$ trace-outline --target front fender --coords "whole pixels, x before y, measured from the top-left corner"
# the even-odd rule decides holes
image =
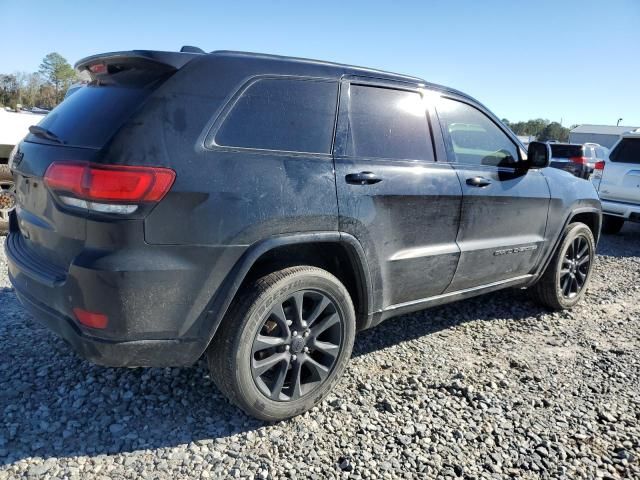
[[[536,278],[544,272],[552,256],[562,240],[565,229],[575,218],[589,218],[593,220],[592,226],[597,243],[602,221],[602,207],[596,189],[590,181],[578,178],[565,171],[552,168],[547,168],[542,172],[548,183],[551,197],[547,225],[547,247],[536,272]]]

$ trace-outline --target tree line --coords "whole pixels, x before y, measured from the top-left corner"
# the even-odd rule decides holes
[[[78,74],[62,55],[56,52],[51,52],[44,57],[38,71],[33,73],[21,72],[10,74],[0,74],[0,106],[15,109],[37,107],[47,109],[52,109],[63,100],[65,94],[70,85],[79,80]]]
[[[513,123],[506,119],[502,119],[502,122],[510,128],[516,135],[529,136],[534,136],[537,140],[542,141],[554,140],[562,142],[568,142],[570,129],[557,122],[550,122],[549,120],[540,118],[526,121],[514,122]]]

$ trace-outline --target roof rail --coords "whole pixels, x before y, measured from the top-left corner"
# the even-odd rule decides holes
[[[181,47],[180,52],[185,53],[200,53],[204,55],[205,51],[198,47],[186,45]]]

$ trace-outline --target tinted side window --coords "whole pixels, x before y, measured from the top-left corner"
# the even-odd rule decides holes
[[[610,154],[610,160],[614,162],[640,164],[640,138],[636,139],[624,138]]]
[[[421,95],[416,92],[352,84],[349,92],[348,119],[349,137],[347,145],[347,155],[369,157],[399,159],[411,159],[433,161],[434,157],[428,126],[425,106]]]
[[[468,164],[502,166],[513,166],[518,162],[519,156],[518,149],[515,144],[494,122],[483,113],[468,104],[442,97],[437,104],[438,113],[445,135],[449,137],[449,148],[452,152],[456,162]]]
[[[271,79],[258,80],[247,88],[229,111],[215,135],[215,144],[222,146],[287,151],[317,153],[330,153],[334,126],[337,98],[337,82],[318,80],[288,79]]]
[[[551,144],[552,158],[562,158],[566,159],[574,157],[586,156],[590,156],[586,152],[587,147],[583,147],[582,145],[562,144]]]

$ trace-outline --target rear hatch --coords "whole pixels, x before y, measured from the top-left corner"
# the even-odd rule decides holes
[[[637,138],[629,137],[624,137],[612,150],[606,163],[602,176],[598,191],[601,198],[605,200],[610,200],[636,204],[640,204],[640,134]]]
[[[12,165],[16,183],[17,206],[16,211],[21,242],[36,263],[49,263],[66,270],[73,259],[85,246],[87,220],[92,214],[79,203],[72,208],[62,202],[45,184],[44,178],[48,168],[55,162],[99,164],[104,161],[103,152],[111,139],[159,86],[197,54],[165,52],[133,51],[92,56],[77,63],[76,69],[90,73],[91,82],[70,95],[37,125],[30,128],[30,132],[21,144]],[[109,158],[108,163],[124,163],[119,159]]]
[[[582,145],[564,144],[550,144],[552,156],[550,162],[550,166],[567,171],[568,172],[575,175],[580,167],[572,159],[582,158],[584,151]]]

